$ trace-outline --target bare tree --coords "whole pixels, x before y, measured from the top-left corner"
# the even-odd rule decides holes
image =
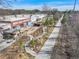
[[[11,6],[11,4],[15,1],[17,0],[0,0],[0,6],[5,7]]]
[[[47,4],[43,4],[42,9],[42,11],[48,11],[52,9],[47,5]]]

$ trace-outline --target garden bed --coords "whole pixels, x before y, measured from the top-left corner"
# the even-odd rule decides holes
[[[30,41],[29,46],[31,49],[32,50],[36,52],[37,53],[40,51],[46,41],[53,30],[53,27],[49,27],[48,33],[47,33],[41,37],[41,38],[36,40],[34,39]]]

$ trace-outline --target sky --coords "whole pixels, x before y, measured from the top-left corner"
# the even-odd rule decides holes
[[[68,10],[73,9],[74,1],[76,0],[18,0],[12,4],[13,7],[11,8],[16,9],[28,9],[26,10],[38,9],[42,10],[42,6],[45,4],[51,8],[54,9],[52,8],[57,8],[59,10]],[[79,4],[79,0],[77,0],[76,9],[77,10],[79,10],[79,6],[78,8]]]

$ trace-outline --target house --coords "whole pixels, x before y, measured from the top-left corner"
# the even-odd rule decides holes
[[[28,17],[19,17],[21,16],[17,17],[15,17],[9,16],[11,17],[8,16],[6,17],[4,17],[4,18],[0,20],[0,28],[1,26],[4,30],[9,29],[13,29],[18,30],[23,27],[28,26],[28,22],[30,22],[32,20]]]
[[[45,17],[47,16],[44,14],[34,14],[32,15],[31,16],[31,22],[35,22],[40,21]]]
[[[9,16],[4,16],[3,19],[0,19],[0,26],[2,29],[3,34],[3,38],[6,38],[6,34],[10,36],[10,37],[14,37],[13,36],[15,33],[14,32],[18,31],[25,27],[27,28],[28,24],[31,20],[28,16],[27,18],[27,15],[23,16],[19,15],[17,17],[13,17],[13,15]]]
[[[2,27],[4,32],[6,33],[4,34],[9,33],[13,36],[15,34],[16,37],[17,35],[20,39],[21,36],[27,35],[25,34],[30,35],[34,36],[32,37],[37,37],[41,35],[42,33],[43,35],[43,28],[40,26],[33,26],[34,22],[39,21],[40,20],[44,17],[46,16],[41,14],[35,14],[37,15],[32,15],[30,18],[30,15],[21,15],[23,16],[19,15],[17,17],[12,15],[13,16],[6,16],[2,19],[0,19],[0,27]],[[13,34],[12,35],[12,33],[13,33]],[[39,19],[39,20],[38,20],[38,19]]]

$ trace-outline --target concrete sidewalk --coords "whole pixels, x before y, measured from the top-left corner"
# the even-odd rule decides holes
[[[49,38],[45,43],[40,52],[36,55],[35,59],[50,59],[51,58],[52,48],[54,47],[56,40],[58,36],[61,25],[61,20],[63,19],[63,15],[59,20],[55,26],[54,30],[53,31],[49,37]]]

